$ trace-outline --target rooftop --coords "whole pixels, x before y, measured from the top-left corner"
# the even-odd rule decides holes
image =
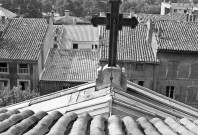
[[[15,19],[11,19],[7,27],[3,33],[0,43],[0,59],[7,60],[37,60],[40,50],[41,46],[40,46],[43,42],[48,26],[46,19],[42,19],[19,18]]]
[[[198,111],[194,108],[174,100],[126,80],[125,70],[118,67],[109,67],[105,66],[98,69],[98,78],[94,81],[78,86],[39,97],[0,109],[0,132],[4,134],[33,134],[40,135],[47,134],[51,135],[56,134],[81,134],[87,135],[96,133],[101,134],[112,135],[119,134],[123,135],[127,133],[134,134],[134,133],[145,134],[171,134],[176,135],[177,133],[182,134],[188,134],[193,135],[197,133],[197,125]],[[110,82],[110,74],[113,78]]]
[[[0,7],[0,12],[2,12],[5,17],[8,18],[14,18],[18,15],[6,9],[1,6]]]
[[[59,81],[78,82],[86,82],[91,81],[96,79],[97,73],[97,69],[99,61],[98,53],[96,50],[88,49],[77,49],[67,50],[51,49],[48,56],[45,66],[45,70],[42,76],[42,79],[40,80],[55,81]]]
[[[156,21],[155,23],[155,27],[156,29],[160,28],[160,36],[158,36],[158,41],[159,47],[158,45],[158,50],[180,51],[197,52],[198,50],[198,45],[197,47],[198,41],[197,31],[198,29],[198,23],[196,22],[181,22],[165,20],[160,20],[162,21]]]
[[[198,120],[192,121],[185,118],[178,120],[169,117],[165,119],[155,118],[149,120],[145,117],[141,117],[136,120],[129,116],[126,116],[122,119],[115,115],[110,116],[109,118],[104,118],[106,117],[100,115],[93,117],[88,114],[89,113],[84,113],[80,115],[73,113],[60,113],[59,111],[55,111],[49,114],[45,111],[41,111],[36,113],[30,110],[21,111],[1,109],[0,112],[0,121],[1,119],[0,126],[0,133],[7,135],[7,134],[12,135],[21,134],[30,135],[28,134],[42,135],[46,134],[51,135],[66,134],[95,135],[95,134],[110,135],[121,134],[119,135],[130,134],[135,134],[142,135],[146,134],[165,135],[171,135],[184,134],[193,135],[197,134],[198,130]]]
[[[143,24],[139,24],[135,29],[131,29],[130,27],[123,27],[121,31],[119,31],[118,44],[118,61],[126,61],[145,62],[153,63],[158,62],[157,58],[156,58],[151,46],[147,41],[146,39],[147,33],[147,28]],[[103,44],[101,48],[100,57],[101,55],[101,60],[107,60],[108,58],[108,46],[109,30],[106,30],[105,26],[100,26],[100,34],[103,38]]]

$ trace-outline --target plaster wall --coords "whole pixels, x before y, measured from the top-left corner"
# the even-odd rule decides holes
[[[188,94],[189,92],[189,87],[193,86],[194,88],[198,87],[198,59],[197,60],[198,55],[196,54],[182,53],[178,53],[158,52],[158,59],[160,60],[160,64],[156,66],[154,89],[155,90],[160,93],[166,96],[166,92],[167,86],[174,86],[174,96],[173,98],[177,100],[185,103],[186,101],[187,96],[194,96]],[[197,95],[198,93],[198,88],[197,89]]]

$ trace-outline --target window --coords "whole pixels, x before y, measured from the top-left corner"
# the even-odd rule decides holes
[[[174,12],[177,12],[177,9],[174,9]]]
[[[143,64],[137,63],[136,62],[135,69],[139,71],[143,71]]]
[[[187,13],[187,10],[184,10],[184,13]]]
[[[19,80],[18,83],[19,86],[21,86],[21,89],[24,90],[30,89],[30,81],[28,80]]]
[[[97,49],[99,47],[96,45],[92,45],[92,49]]]
[[[8,80],[0,80],[0,90],[2,90],[6,87],[8,86]]]
[[[0,72],[2,72],[7,73],[8,71],[8,64],[6,63],[0,63]]]
[[[138,85],[143,86],[144,86],[144,81],[138,81]]]
[[[167,86],[166,89],[166,96],[173,99],[174,97],[174,86]]]
[[[18,74],[19,73],[24,74],[28,74],[29,72],[29,65],[27,64],[19,64]]]
[[[78,49],[78,44],[73,44],[73,49]]]
[[[186,101],[184,101],[189,103],[192,102],[197,102],[198,98],[198,86],[188,86],[187,88],[187,92],[186,95],[187,93],[186,97]]]
[[[178,78],[178,68],[180,63],[175,61],[170,61],[167,66],[168,70],[167,68],[167,77],[170,78]]]
[[[54,41],[57,41],[57,36],[55,36],[54,39]]]

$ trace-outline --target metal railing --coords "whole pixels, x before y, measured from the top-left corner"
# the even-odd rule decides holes
[[[21,73],[25,74],[29,73],[29,72],[28,68],[19,68],[19,73]]]
[[[0,72],[8,72],[8,68],[6,67],[0,67]]]

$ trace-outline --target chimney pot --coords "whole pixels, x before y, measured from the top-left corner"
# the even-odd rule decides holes
[[[6,22],[5,16],[2,16],[2,24],[5,25],[5,20]]]
[[[69,12],[69,10],[65,10],[65,17],[68,17],[69,15],[70,10]]]

